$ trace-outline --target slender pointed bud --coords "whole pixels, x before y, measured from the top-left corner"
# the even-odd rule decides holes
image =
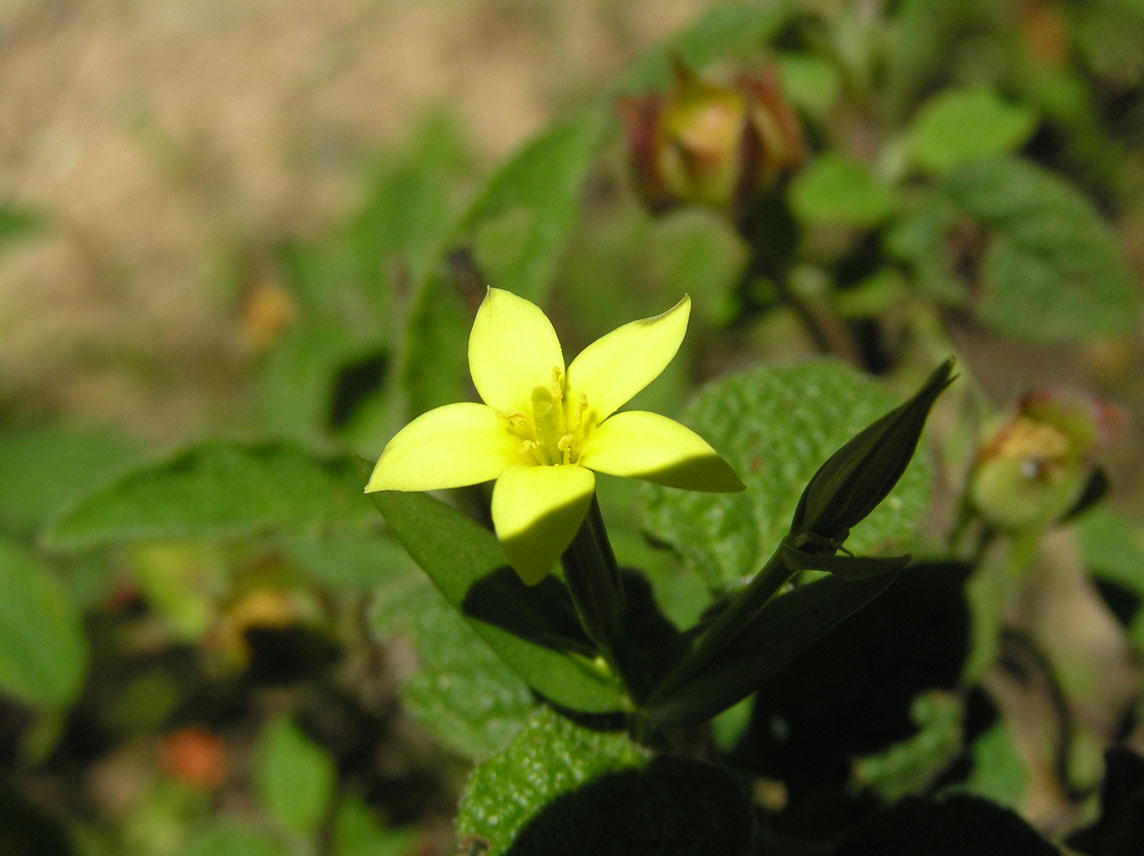
[[[867,427],[831,456],[810,481],[797,506],[788,537],[797,548],[832,553],[848,536],[851,528],[865,518],[889,493],[909,464],[931,408],[938,396],[952,380],[953,359],[939,366],[914,396]]]
[[[682,203],[700,204],[736,212],[799,165],[805,156],[800,122],[782,96],[775,68],[769,67],[759,74],[741,76],[734,86],[715,85],[701,79],[675,61],[675,87],[667,94],[655,93],[622,101],[616,105],[627,134],[637,193],[652,211],[661,211]]]
[[[983,444],[970,477],[968,499],[988,523],[1003,530],[1016,531],[1044,526],[1065,516],[1078,501],[1095,473],[1097,454],[1118,431],[1125,418],[1121,411],[1083,393],[1059,390],[1032,392],[1024,397],[1016,408]]]

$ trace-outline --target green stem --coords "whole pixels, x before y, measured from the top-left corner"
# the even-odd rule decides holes
[[[561,557],[565,578],[578,616],[588,638],[597,648],[614,674],[618,675],[634,698],[642,694],[646,682],[632,662],[624,636],[626,600],[618,567],[604,524],[597,500],[594,495],[589,510],[574,539]]]
[[[747,587],[738,593],[702,634],[689,654],[683,658],[656,688],[656,696],[668,692],[697,673],[711,662],[755,617],[772,598],[791,578],[795,573],[782,558],[781,548],[775,552]]]

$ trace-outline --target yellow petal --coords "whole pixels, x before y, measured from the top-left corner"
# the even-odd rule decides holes
[[[475,387],[484,402],[496,410],[530,412],[533,389],[537,387],[550,388],[553,381],[553,370],[557,368],[562,375],[565,367],[560,343],[552,324],[542,310],[533,303],[501,289],[489,288],[477,312],[469,339],[468,354],[470,371]]]
[[[547,574],[573,539],[587,512],[594,492],[595,479],[592,472],[578,466],[518,466],[507,468],[497,481],[492,495],[491,510],[496,532],[510,563],[527,585],[535,585]]]
[[[732,469],[705,440],[681,424],[658,414],[641,411],[627,411],[614,415],[591,432],[578,460],[581,465],[600,472],[621,476],[635,477],[666,486],[713,492],[732,492],[742,490],[744,486]]]
[[[577,407],[582,395],[586,396],[590,412],[594,412],[597,421],[602,422],[658,376],[674,357],[685,335],[690,311],[690,298],[685,296],[680,302],[661,315],[628,323],[605,335],[588,346],[574,359],[568,369],[567,400],[569,408]]]
[[[508,432],[505,420],[488,406],[473,402],[461,402],[435,408],[414,419],[393,437],[382,452],[366,487],[367,492],[383,490],[419,491],[465,486],[495,479],[509,466],[518,463],[517,451],[521,441]]]

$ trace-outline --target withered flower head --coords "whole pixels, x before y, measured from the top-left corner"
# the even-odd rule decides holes
[[[776,68],[771,64],[755,75],[741,75],[733,86],[721,86],[702,80],[676,61],[674,88],[668,93],[653,93],[620,101],[617,107],[626,132],[637,192],[650,210],[658,212],[683,203],[701,204],[736,212],[799,165],[805,156],[800,122],[781,94]]]
[[[1125,418],[1123,412],[1089,394],[1068,390],[1038,390],[1024,396],[1012,414],[983,443],[970,478],[969,493],[971,501],[980,514],[995,527],[1011,531],[1046,525],[1066,514],[1079,499],[1096,467],[1098,453],[1118,432]]]

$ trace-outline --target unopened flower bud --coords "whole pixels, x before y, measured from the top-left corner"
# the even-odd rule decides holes
[[[775,68],[769,67],[760,75],[741,77],[733,87],[721,86],[705,82],[676,62],[674,88],[669,94],[655,93],[619,102],[618,108],[627,134],[637,191],[650,210],[661,211],[681,203],[694,203],[736,211],[803,161],[804,151],[801,127],[792,109],[782,97]]]
[[[1085,394],[1066,391],[1036,391],[1025,396],[1004,423],[991,434],[981,448],[969,481],[969,498],[974,507],[987,522],[1001,529],[1015,531],[1043,526],[1066,515],[1079,500],[1096,469],[1096,455],[1117,431],[1124,418],[1120,411]]]

